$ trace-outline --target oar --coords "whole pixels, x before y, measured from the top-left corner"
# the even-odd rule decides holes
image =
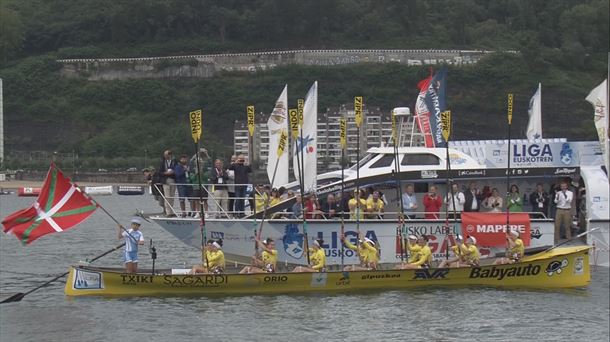
[[[346,131],[347,123],[342,113],[340,120],[340,135],[341,157],[341,218],[341,236],[344,236],[344,219],[343,206],[342,204],[345,199],[344,174],[344,161],[346,145]],[[345,245],[343,240],[341,240],[341,270],[345,269],[344,268],[344,263]]]
[[[576,239],[586,235],[592,232],[600,229],[600,227],[596,227],[584,232],[563,242],[553,246],[545,250],[543,253],[546,253],[550,251],[551,250],[563,245]]]
[[[67,275],[70,272],[68,271],[50,280],[39,286],[24,293],[17,293],[10,297],[0,302],[0,304],[5,303],[16,302],[20,301],[27,295],[39,289],[44,287],[57,280]],[[100,255],[92,259],[89,262],[95,261],[119,249],[125,245],[125,243],[123,243],[107,251]]]

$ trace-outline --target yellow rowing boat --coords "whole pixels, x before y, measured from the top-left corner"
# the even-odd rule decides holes
[[[83,266],[71,266],[64,294],[71,296],[130,296],[233,295],[290,293],[379,289],[399,289],[426,286],[477,286],[543,288],[570,288],[587,286],[590,282],[589,253],[589,246],[575,246],[558,248],[526,257],[519,263],[507,265],[491,265],[472,268],[433,268],[427,269],[308,273],[240,274],[204,274],[198,275],[172,274],[171,270],[160,270],[152,274],[128,274],[118,269]]]

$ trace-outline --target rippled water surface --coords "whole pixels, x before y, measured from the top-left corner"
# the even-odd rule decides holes
[[[608,341],[610,308],[609,299],[609,272],[607,268],[594,269],[592,284],[586,289],[555,291],[531,291],[482,288],[424,288],[401,291],[367,292],[340,294],[278,295],[202,298],[69,298],[63,295],[63,282],[58,282],[28,295],[20,302],[0,305],[0,341],[264,341],[452,341],[456,340],[481,341]],[[7,293],[24,292],[66,271],[70,264],[99,255],[117,245],[115,223],[99,209],[83,224],[64,233],[48,235],[24,247],[12,236],[0,235],[0,290],[5,298]],[[180,267],[196,262],[200,255],[197,251],[184,246],[152,222],[143,226],[145,238],[154,240],[158,251],[157,267]],[[126,225],[135,210],[158,211],[153,200],[147,196],[115,196],[97,198],[105,208]],[[14,211],[28,206],[33,199],[0,195],[0,217],[4,218]],[[119,251],[98,260],[97,265],[112,266],[121,265]],[[140,266],[150,267],[150,256],[145,248],[140,254]]]

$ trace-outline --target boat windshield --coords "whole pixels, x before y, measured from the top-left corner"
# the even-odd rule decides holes
[[[441,163],[440,159],[436,155],[428,153],[415,153],[413,154],[405,154],[402,159],[401,165],[405,166],[410,165],[440,165]]]
[[[351,170],[356,171],[357,166],[359,165],[361,167],[373,158],[379,155],[377,154],[369,154],[365,156],[361,159],[359,163],[358,163],[356,163],[351,167],[348,169]]]

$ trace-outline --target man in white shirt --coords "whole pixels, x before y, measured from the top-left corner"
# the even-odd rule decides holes
[[[408,184],[405,189],[406,191],[402,196],[403,208],[405,215],[406,219],[415,219],[416,215],[415,214],[418,208],[417,200],[413,190],[414,190],[413,185]]]
[[[452,184],[452,190],[450,195],[449,193],[445,199],[446,206],[447,204],[449,214],[449,218],[454,218],[459,219],[464,208],[465,198],[464,194],[461,192],[459,190],[458,184]]]
[[[561,226],[563,225],[565,231],[565,235],[567,239],[571,238],[572,215],[571,213],[573,196],[573,192],[568,189],[568,185],[565,181],[561,181],[560,186],[561,190],[555,192],[554,202],[557,208],[555,219],[555,231],[554,240],[556,245],[559,241],[561,236]]]

